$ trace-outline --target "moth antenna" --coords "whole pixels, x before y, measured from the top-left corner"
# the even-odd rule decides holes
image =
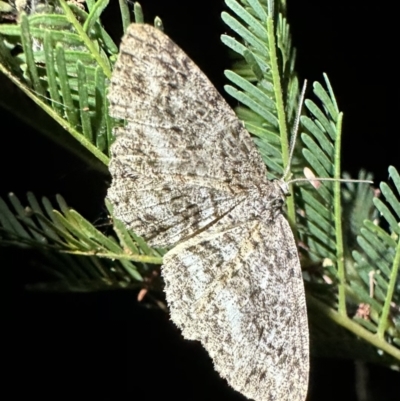
[[[307,87],[307,80],[305,80],[303,84],[302,90],[300,95],[299,104],[297,111],[296,117],[294,123],[291,137],[290,141],[290,145],[289,150],[290,148],[288,163],[283,174],[282,180],[283,179],[284,181],[287,177],[290,171],[293,155],[300,122],[301,113],[304,102],[306,89]]]
[[[302,89],[299,100],[299,105],[297,111],[296,117],[294,123],[290,143],[290,147],[288,163],[285,169],[282,179],[286,181],[288,174],[289,176],[295,146],[300,122],[301,113],[304,102],[307,85],[307,80],[305,80]],[[322,181],[350,182],[357,183],[364,183],[373,184],[373,181],[369,180],[347,179],[339,179],[328,177],[326,178],[312,177],[310,178],[297,178],[287,181],[287,184],[291,184],[301,182]]]
[[[302,177],[289,180],[287,184],[307,182],[307,183],[311,183],[317,190],[319,186],[313,184],[314,181],[317,184],[323,181],[343,182],[364,183],[373,184],[373,181],[369,180],[351,179],[338,179],[330,177],[326,177],[322,178],[320,177],[316,177],[312,171],[312,170],[307,167],[304,170],[305,178]]]
[[[288,184],[296,183],[298,182],[302,182],[319,181],[326,181],[343,182],[343,183],[347,182],[360,183],[364,183],[373,184],[373,181],[369,180],[348,179],[338,179],[330,177],[322,178],[316,177],[314,178],[298,178],[288,181]]]

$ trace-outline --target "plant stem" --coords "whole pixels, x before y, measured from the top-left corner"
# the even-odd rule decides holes
[[[270,13],[267,19],[268,45],[270,55],[271,71],[275,96],[280,137],[282,155],[283,169],[284,172],[290,162],[289,157],[289,145],[287,124],[286,119],[285,106],[282,93],[281,80],[276,50],[275,31],[274,23],[272,15]],[[295,211],[294,196],[287,197],[287,211],[288,219],[294,234],[296,240],[297,238],[297,230],[294,230],[295,226]],[[293,194],[292,185],[290,185],[290,193]]]
[[[314,307],[320,311],[330,319],[341,326],[345,328],[359,337],[392,356],[400,361],[400,350],[386,342],[383,338],[381,338],[376,334],[372,333],[355,322],[347,316],[343,315],[324,304],[320,301],[310,295],[307,295],[307,302],[310,306]]]
[[[400,263],[400,237],[396,248],[396,252],[391,271],[389,283],[384,305],[380,316],[378,329],[377,333],[378,337],[382,339],[384,338],[384,334],[388,325],[387,323],[387,319],[390,311],[390,307],[395,289]]]
[[[342,225],[341,193],[341,184],[339,180],[341,173],[341,138],[342,130],[343,114],[339,112],[336,128],[335,148],[334,165],[334,176],[335,180],[334,185],[334,209],[336,244],[336,259],[339,283],[338,286],[338,308],[340,315],[347,316],[346,306],[345,289],[346,281],[344,259],[343,234]]]
[[[91,54],[98,64],[102,69],[107,78],[111,78],[111,71],[104,59],[99,52],[96,46],[84,30],[82,26],[77,19],[64,0],[59,0],[62,7],[68,20],[73,26],[76,30]]]

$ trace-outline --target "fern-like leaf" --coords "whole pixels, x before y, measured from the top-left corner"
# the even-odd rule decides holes
[[[111,60],[118,52],[118,48],[100,24],[99,17],[107,2],[103,1],[96,2],[89,13],[73,5],[67,6],[62,0],[63,9],[58,9],[53,14],[39,13],[28,15],[23,13],[18,24],[0,24],[0,69],[4,73],[32,99],[75,138],[101,161],[107,165],[111,134],[112,124],[107,117],[106,86],[105,80],[111,76]],[[16,51],[21,45],[23,52]]]
[[[380,186],[384,200],[374,197],[374,204],[389,227],[389,234],[371,220],[364,220],[364,226],[360,231],[360,235],[356,238],[362,251],[352,251],[355,262],[355,268],[361,281],[357,281],[358,294],[363,301],[371,307],[371,316],[370,321],[374,330],[380,338],[385,338],[395,344],[400,345],[400,277],[399,273],[400,259],[400,176],[396,169],[391,166],[388,170],[395,187],[393,191],[389,185],[383,182]]]
[[[85,288],[89,290],[104,287],[116,287],[141,286],[145,278],[150,276],[152,271],[150,264],[161,264],[164,250],[151,248],[139,237],[125,229],[122,223],[116,219],[112,221],[115,234],[106,236],[78,213],[69,207],[61,196],[56,196],[59,210],[55,209],[47,198],[43,198],[41,202],[31,193],[27,193],[28,206],[23,206],[19,199],[13,194],[9,194],[9,204],[0,197],[0,242],[3,246],[8,245],[35,249],[42,254],[42,266],[54,265],[57,278],[63,280],[63,286],[68,289]],[[112,213],[111,206],[107,203],[108,210]]]
[[[250,1],[226,0],[226,4],[231,10],[231,14],[222,13],[222,19],[234,32],[237,36],[222,35],[221,41],[239,55],[244,57],[235,62],[231,71],[226,71],[224,75],[236,86],[226,85],[225,90],[247,108],[239,107],[237,110],[239,117],[244,120],[246,127],[253,135],[269,171],[270,178],[282,176],[284,166],[288,165],[288,132],[294,120],[295,112],[297,108],[298,82],[293,67],[295,58],[285,14],[279,13],[279,19],[274,19],[274,10],[268,10],[267,1],[252,0]]]

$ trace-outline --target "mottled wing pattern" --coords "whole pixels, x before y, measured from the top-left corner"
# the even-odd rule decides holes
[[[111,82],[109,96],[111,115],[124,120],[125,126],[118,129],[111,150],[110,170],[113,180],[108,196],[113,204],[115,215],[154,245],[179,244],[165,255],[162,272],[166,285],[165,289],[172,319],[181,329],[185,338],[200,340],[213,359],[216,370],[237,390],[256,401],[305,401],[308,380],[308,331],[304,291],[300,265],[292,232],[281,212],[282,201],[287,191],[285,183],[268,181],[264,164],[249,135],[233,112],[198,68],[176,45],[161,32],[147,25],[131,25],[123,41]]]
[[[111,115],[124,120],[125,126],[116,131],[116,140],[111,149],[110,171],[114,179],[107,195],[114,205],[114,212],[127,226],[146,238],[150,244],[159,245],[172,244],[208,225],[230,210],[241,200],[241,196],[251,182],[265,181],[265,166],[248,133],[231,109],[205,76],[180,48],[159,30],[144,24],[131,24],[122,42],[118,59],[115,65],[108,96]],[[155,204],[160,207],[153,213]]]
[[[281,214],[273,220],[263,221],[251,221],[235,227],[222,227],[211,234],[205,233],[180,244],[165,255],[162,272],[166,285],[165,291],[168,300],[172,319],[181,329],[186,338],[200,340],[213,359],[216,370],[227,379],[232,387],[247,397],[260,401],[304,401],[307,393],[309,361],[308,356],[308,327],[303,282],[295,242],[288,223]]]

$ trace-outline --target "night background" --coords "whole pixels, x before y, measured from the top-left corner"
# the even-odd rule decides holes
[[[16,373],[22,391],[35,395],[56,398],[62,396],[103,397],[112,399],[241,400],[245,398],[229,388],[213,369],[211,360],[199,344],[183,340],[178,330],[161,310],[147,309],[137,302],[137,293],[133,291],[109,291],[85,294],[28,292],[24,289],[26,284],[42,277],[29,263],[36,256],[30,252],[12,249],[1,249],[0,264],[3,270],[2,285],[6,299],[4,313],[10,332],[18,367]],[[388,166],[393,165],[400,170],[398,136],[399,97],[398,68],[391,54],[398,48],[394,13],[388,8],[370,7],[364,2],[348,2],[343,0],[332,2],[288,0],[288,15],[294,46],[298,49],[297,68],[301,80],[308,79],[310,97],[312,81],[322,81],[322,72],[328,73],[340,108],[344,112],[343,169],[355,177],[360,169],[372,172],[376,185],[382,180],[388,181]],[[1,177],[0,195],[5,198],[8,192],[14,192],[23,200],[27,191],[54,199],[54,194],[61,193],[69,205],[91,221],[101,225],[107,223],[107,214],[103,201],[111,178],[88,168],[82,161],[31,129],[5,110],[0,108],[0,129],[3,139],[2,155],[0,159]],[[227,49],[218,38],[227,31],[219,15],[226,8],[221,0],[185,1],[141,0],[145,20],[151,24],[156,15],[162,18],[166,32],[201,68],[233,107],[237,104],[222,91],[227,82],[222,72],[230,66]],[[354,361],[312,358],[309,400],[362,400],[356,397]],[[376,366],[369,366],[370,401],[400,400],[400,373]],[[116,42],[122,33],[117,1],[112,1],[102,20]]]

